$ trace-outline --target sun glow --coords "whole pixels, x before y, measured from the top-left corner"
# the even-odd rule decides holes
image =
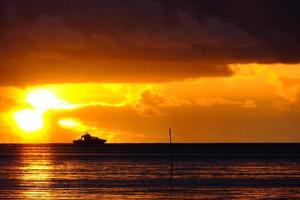
[[[43,114],[32,109],[25,109],[14,113],[14,118],[16,122],[20,129],[30,132],[39,130],[43,128]]]
[[[46,89],[35,89],[37,90],[33,90],[26,95],[25,99],[28,104],[29,104],[30,108],[26,108],[15,112],[13,113],[13,117],[17,125],[17,126],[23,133],[29,133],[41,131],[44,127],[44,113],[50,109],[53,108],[59,107],[60,102],[56,96],[50,91]]]
[[[26,100],[30,105],[38,110],[45,111],[51,108],[53,108],[58,107],[58,106],[60,102],[54,94],[48,90],[44,89],[39,89],[31,92],[26,96]]]

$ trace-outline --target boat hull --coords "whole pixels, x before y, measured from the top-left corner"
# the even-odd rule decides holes
[[[74,139],[73,144],[78,145],[100,145],[105,144],[106,140],[94,141],[85,141],[79,140],[75,140]]]

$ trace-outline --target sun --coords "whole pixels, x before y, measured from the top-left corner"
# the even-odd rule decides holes
[[[53,92],[49,90],[45,89],[36,89],[31,91],[26,95],[25,100],[27,104],[30,108],[26,108],[15,112],[13,114],[14,121],[15,121],[18,128],[24,132],[30,133],[31,132],[37,132],[43,129],[44,127],[44,113],[49,110],[49,109],[58,107],[60,102]]]
[[[19,128],[23,130],[23,131],[30,132],[37,131],[43,128],[43,117],[42,113],[35,111],[37,110],[29,109],[25,109],[14,113],[14,118]]]

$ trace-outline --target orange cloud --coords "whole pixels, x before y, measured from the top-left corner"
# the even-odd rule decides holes
[[[181,81],[166,83],[144,84],[57,84],[41,85],[37,87],[19,88],[1,88],[8,93],[1,95],[9,100],[18,99],[12,104],[7,104],[3,114],[6,120],[1,128],[3,132],[10,133],[10,141],[22,141],[22,137],[18,136],[8,125],[12,123],[7,117],[13,118],[11,113],[25,109],[40,108],[44,111],[47,137],[47,141],[68,142],[77,137],[85,130],[89,130],[100,137],[105,137],[112,142],[154,142],[165,141],[165,131],[169,127],[174,127],[178,135],[175,139],[179,142],[188,141],[276,141],[282,140],[287,141],[298,140],[297,133],[300,129],[297,125],[290,125],[298,121],[298,91],[299,87],[298,78],[300,74],[295,65],[265,65],[253,64],[245,65],[238,64],[230,66],[235,73],[233,77],[215,78],[203,78],[195,80]],[[55,99],[49,96],[46,101],[37,101],[36,95],[27,95],[31,92],[39,88],[55,93]],[[281,135],[283,131],[289,134]]]

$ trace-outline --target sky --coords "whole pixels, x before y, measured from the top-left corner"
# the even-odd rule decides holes
[[[173,142],[300,142],[300,16],[298,10],[300,3],[292,0],[204,0],[200,1],[190,0],[0,0],[0,142],[9,143],[30,142],[34,143],[55,142],[70,142],[87,131],[112,143],[133,142],[168,142],[168,128],[173,128]]]

